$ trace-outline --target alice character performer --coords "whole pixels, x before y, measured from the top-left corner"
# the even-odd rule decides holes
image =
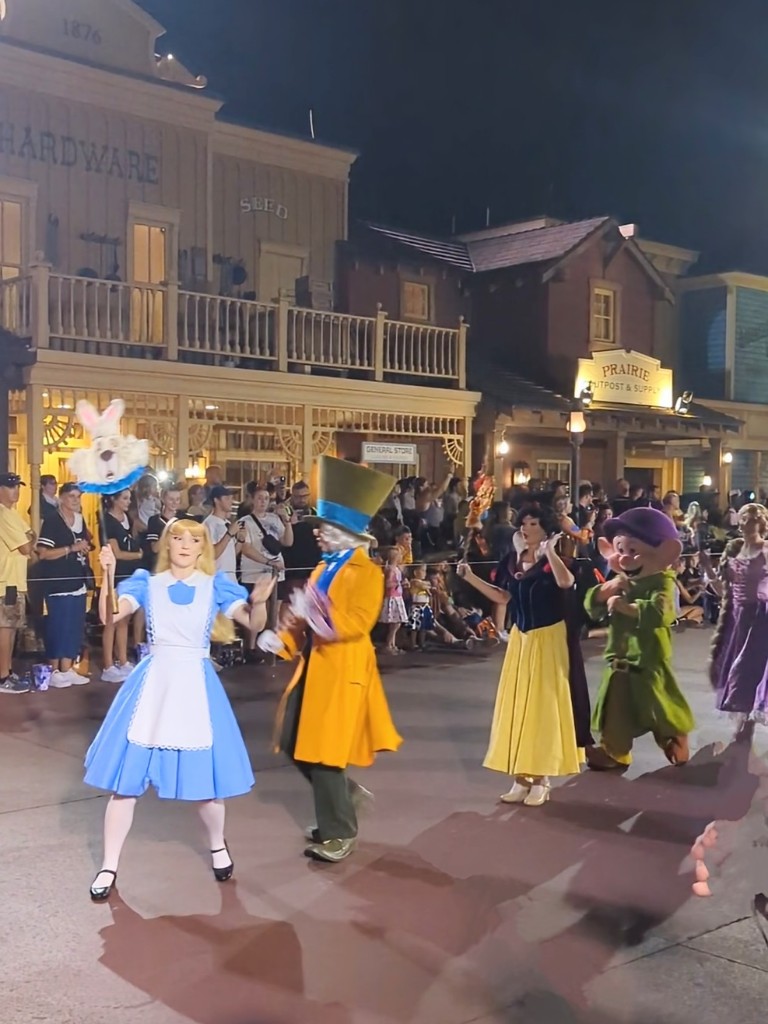
[[[291,611],[284,613],[279,633],[266,632],[259,638],[258,647],[287,659],[300,658],[296,672],[283,697],[278,714],[277,747],[291,758],[312,787],[317,821],[306,833],[311,842],[304,851],[308,857],[329,862],[343,861],[354,849],[358,832],[357,809],[370,794],[347,776],[348,765],[366,767],[373,763],[376,752],[397,750],[402,742],[391,719],[370,636],[384,597],[383,572],[369,557],[367,526],[395,483],[389,477],[358,465],[325,456],[319,462],[318,540],[323,560],[313,573],[305,589],[291,594]]]
[[[682,546],[676,526],[668,516],[652,508],[634,508],[606,522],[599,549],[617,576],[587,592],[585,605],[590,618],[599,622],[608,610],[610,621],[605,654],[608,665],[599,691],[592,725],[600,735],[600,745],[587,749],[588,767],[598,770],[623,769],[630,765],[633,740],[650,732],[671,763],[680,766],[689,760],[688,735],[694,726],[694,717],[673,673],[671,631],[676,619],[676,576],[672,567],[680,556]]]
[[[739,513],[740,538],[729,543],[719,562],[718,575],[722,588],[721,609],[712,645],[710,668],[711,680],[716,692],[717,709],[738,716],[743,727],[750,720],[765,723],[768,712],[768,546],[765,541],[768,530],[768,510],[761,505],[752,503],[744,506]]]
[[[164,530],[159,544],[156,575],[140,569],[118,586],[117,621],[143,608],[146,613],[150,654],[139,663],[123,684],[87,754],[85,783],[112,793],[105,814],[103,863],[90,889],[93,901],[106,901],[116,880],[120,855],[132,823],[136,800],[152,784],[160,798],[197,802],[209,838],[214,877],[220,882],[232,877],[233,865],[224,836],[225,809],[222,800],[249,792],[255,781],[242,736],[225,692],[210,659],[210,641],[215,623],[223,641],[232,619],[249,629],[263,628],[266,620],[266,602],[274,584],[270,577],[254,588],[249,609],[247,591],[216,570],[212,544],[206,527],[192,520],[172,520]],[[108,623],[111,609],[107,596],[116,561],[113,550],[106,545],[99,556],[105,576],[98,603],[101,620]]]
[[[546,507],[530,506],[521,510],[518,518],[523,545],[499,566],[496,579],[504,583],[504,589],[482,581],[467,565],[459,565],[459,574],[492,602],[512,604],[513,620],[497,693],[489,747],[483,766],[514,777],[512,789],[501,797],[502,802],[541,806],[550,798],[550,778],[578,774],[584,759],[583,745],[589,737],[589,701],[587,693],[572,694],[574,682],[587,690],[582,666],[571,665],[566,619],[568,592],[574,587],[574,577],[557,553],[558,527],[554,513]],[[581,658],[579,648],[573,657]]]
[[[387,552],[384,571],[385,587],[385,594],[379,621],[387,625],[386,649],[389,654],[400,654],[396,643],[397,635],[402,625],[408,621],[408,617],[403,596],[403,574],[400,567],[401,561],[401,552],[399,547],[393,546]]]

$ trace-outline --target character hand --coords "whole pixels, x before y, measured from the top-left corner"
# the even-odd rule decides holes
[[[259,649],[267,653],[274,654],[278,654],[284,649],[284,645],[275,632],[271,630],[266,630],[259,635],[256,643]]]
[[[255,583],[249,600],[252,605],[257,605],[266,603],[273,591],[276,583],[276,577],[271,576],[264,579],[260,579]]]
[[[456,573],[460,578],[465,579],[470,575],[472,571],[469,565],[465,562],[459,562],[456,568]]]
[[[626,598],[622,595],[614,595],[608,599],[607,606],[609,614],[620,613],[632,616],[634,613],[635,606],[627,602]]]
[[[99,556],[99,561],[102,568],[108,573],[114,573],[116,565],[116,559],[112,548],[108,545],[101,548]]]
[[[296,589],[291,593],[289,601],[290,611],[297,620],[306,620],[309,604],[307,595],[304,589]]]
[[[601,595],[606,601],[611,599],[614,596],[621,596],[627,593],[628,585],[628,580],[623,575],[618,575],[602,584],[600,590]]]
[[[557,554],[556,548],[564,533],[560,532],[555,534],[548,539],[545,548],[548,558],[551,554]]]

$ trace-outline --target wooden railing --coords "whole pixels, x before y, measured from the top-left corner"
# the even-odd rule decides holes
[[[0,282],[0,326],[31,339],[34,346],[89,353],[190,362],[235,368],[340,374],[377,380],[432,382],[465,389],[466,325],[462,320],[456,329],[393,321],[380,308],[374,318],[296,307],[283,295],[277,304],[192,292],[171,284],[134,284],[54,273],[46,264],[38,264],[26,276]]]
[[[23,337],[28,336],[31,331],[31,307],[32,279],[28,276],[21,276],[0,280],[0,327]]]

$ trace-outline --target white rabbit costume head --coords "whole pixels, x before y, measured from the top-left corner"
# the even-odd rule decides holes
[[[69,459],[70,470],[85,493],[113,494],[131,486],[143,473],[149,461],[149,446],[147,441],[139,440],[133,436],[123,436],[120,432],[120,422],[124,413],[125,405],[121,399],[114,399],[101,415],[88,401],[79,401],[76,408],[78,420],[91,438],[91,447],[76,451]]]

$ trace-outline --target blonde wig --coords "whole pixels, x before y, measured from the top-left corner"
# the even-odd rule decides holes
[[[768,531],[768,509],[760,503],[750,503],[743,506],[738,513],[738,520],[740,529],[742,529],[745,522],[752,519],[756,520],[759,524],[760,532],[761,536],[765,536]]]
[[[202,524],[194,520],[180,519],[172,519],[166,526],[160,539],[155,572],[159,574],[171,568],[170,551],[170,536],[180,536],[187,531],[193,538],[201,540],[201,547],[196,566],[197,570],[209,576],[216,575],[216,565],[213,544],[208,529]],[[233,622],[224,615],[218,614],[214,622],[210,638],[215,642],[226,644],[234,641],[236,635]]]

